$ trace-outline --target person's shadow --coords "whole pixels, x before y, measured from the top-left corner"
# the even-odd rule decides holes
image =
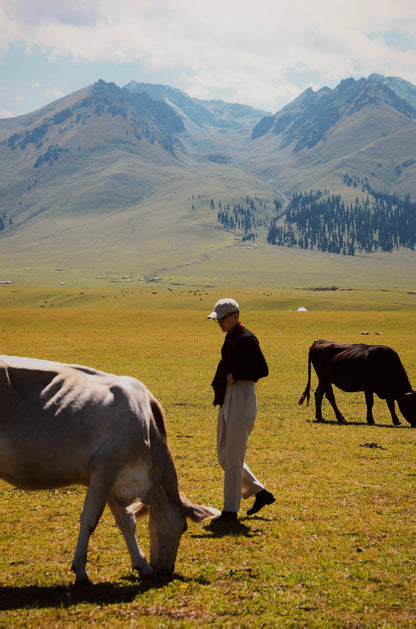
[[[220,538],[226,536],[231,536],[254,537],[255,533],[240,519],[236,521],[225,522],[220,524],[213,524],[214,520],[203,528],[204,533],[195,534],[191,537],[198,538],[205,538],[209,537],[216,538]]]

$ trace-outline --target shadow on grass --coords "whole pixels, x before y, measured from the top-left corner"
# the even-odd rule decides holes
[[[193,538],[221,538],[227,536],[233,536],[254,537],[255,533],[240,520],[228,522],[226,522],[216,525],[209,524],[203,528],[204,532],[192,535]]]
[[[71,585],[41,586],[37,585],[29,586],[10,586],[0,587],[0,611],[27,608],[46,608],[69,607],[83,603],[107,605],[132,602],[136,598],[149,590],[162,588],[172,581],[183,581],[187,580],[178,575],[168,578],[150,578],[139,582],[136,577],[132,575],[122,578],[128,583],[118,582],[108,582],[79,586]],[[202,579],[197,581],[203,583]]]
[[[385,424],[377,423],[377,420],[373,426],[368,424],[366,420],[361,421],[355,420],[346,420],[346,423],[340,423],[336,420],[329,419],[331,420],[324,419],[320,420],[313,419],[307,419],[307,423],[338,426],[344,428],[348,428],[348,426],[367,426],[381,428],[387,428],[395,430],[402,429],[410,429],[414,428],[404,420],[400,425],[395,425],[391,423]]]

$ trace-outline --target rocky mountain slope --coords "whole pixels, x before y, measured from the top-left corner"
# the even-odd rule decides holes
[[[253,129],[252,136],[256,167],[269,179],[288,193],[299,192],[313,188],[341,192],[345,173],[369,181],[372,188],[393,194],[409,195],[416,200],[416,110],[412,103],[416,93],[416,88],[411,89],[399,79],[385,81],[373,74],[369,79],[354,80],[348,79],[341,82],[335,89],[323,88],[315,92],[310,87],[294,101],[273,116],[264,117]],[[405,93],[409,95],[410,101],[402,97]]]

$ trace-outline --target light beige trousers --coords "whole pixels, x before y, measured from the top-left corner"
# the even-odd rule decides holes
[[[227,386],[224,402],[219,408],[217,420],[217,454],[219,463],[224,470],[224,511],[239,512],[241,496],[246,499],[260,491],[264,487],[244,462],[248,438],[254,425],[257,412],[257,402],[254,381],[236,381],[233,385]]]

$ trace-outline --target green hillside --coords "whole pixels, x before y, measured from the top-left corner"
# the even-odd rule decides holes
[[[100,81],[26,116],[0,122],[0,282],[58,285],[128,281],[160,281],[170,285],[295,287],[398,288],[413,290],[416,277],[414,251],[403,249],[350,256],[267,244],[267,237],[277,211],[282,221],[292,195],[309,190],[324,190],[327,196],[339,194],[346,203],[354,201],[358,190],[345,184],[345,175],[367,182],[372,190],[416,198],[416,113],[413,106],[376,79],[354,82],[351,78],[334,90],[308,91],[275,115],[261,120],[264,112],[239,105],[195,100],[171,88],[134,83],[134,91]]]

